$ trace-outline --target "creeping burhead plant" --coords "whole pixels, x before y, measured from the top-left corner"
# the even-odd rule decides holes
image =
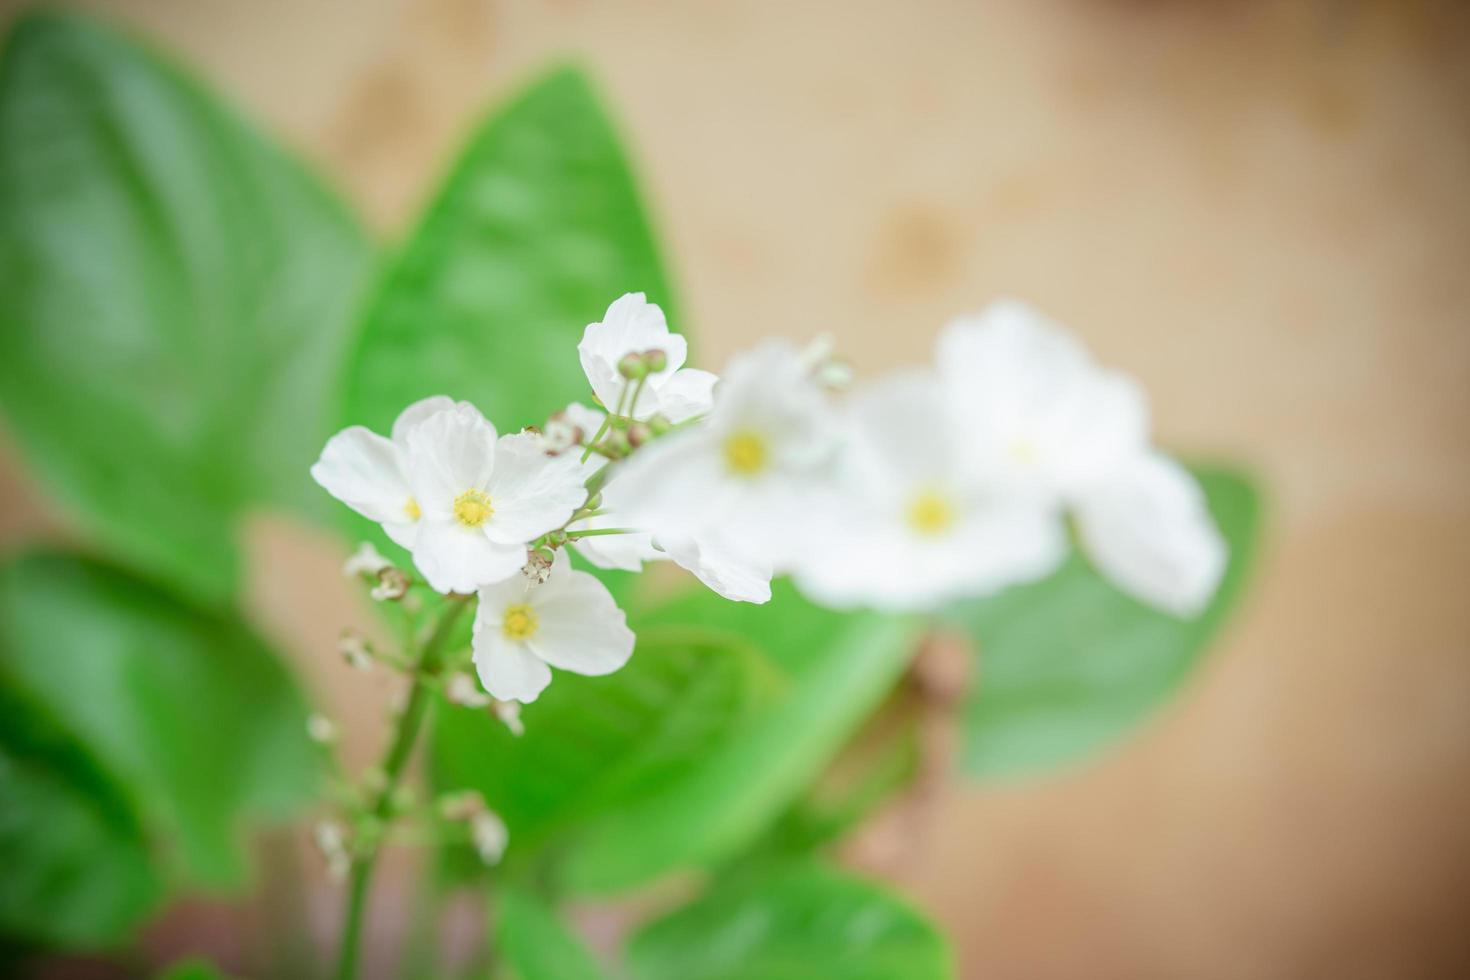
[[[386,760],[364,789],[346,792],[352,833],[330,822],[317,835],[330,866],[353,881],[342,953],[344,974],[352,971],[367,884],[379,845],[404,815],[397,784],[415,742],[429,689],[464,709],[489,709],[519,734],[521,704],[535,701],[560,670],[598,677],[621,669],[634,653],[635,637],[605,584],[574,566],[569,549],[596,567],[637,571],[649,562],[671,560],[728,600],[765,603],[773,576],[789,573],[810,600],[832,607],[923,611],[1050,575],[1067,555],[1069,525],[1104,576],[1145,603],[1182,615],[1199,610],[1215,591],[1225,565],[1225,548],[1192,475],[1150,446],[1144,397],[1129,379],[1096,366],[1074,338],[1024,305],[1008,301],[944,329],[934,368],[906,371],[842,394],[848,373],[821,343],[807,349],[770,341],[734,359],[724,378],[685,366],[687,345],[643,294],[627,294],[586,330],[577,352],[599,411],[574,402],[535,429],[503,435],[473,405],[437,395],[404,408],[386,437],[356,426],[332,436],[311,472],[316,481],[410,552],[420,583],[365,544],[346,567],[371,584],[375,599],[409,603],[416,585],[445,596],[436,623],[403,654],[381,655],[354,638],[355,662],[383,661],[410,671],[414,681]],[[497,862],[506,844],[504,825],[475,797],[470,806],[462,794],[440,800],[437,820],[458,819],[483,859]],[[471,603],[475,608],[468,663],[452,646],[455,619]],[[460,666],[473,665],[482,693]]]

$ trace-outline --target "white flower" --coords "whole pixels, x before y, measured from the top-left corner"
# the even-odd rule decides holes
[[[574,547],[597,568],[640,571],[643,563],[664,558],[663,554],[654,547],[651,535],[645,532],[613,535],[600,535],[573,541]],[[604,414],[578,403],[571,403],[557,415],[566,423],[582,433],[582,439],[589,440],[600,429],[605,418]],[[566,528],[570,532],[598,529],[624,527],[620,516],[604,505],[600,515],[580,519]],[[584,480],[611,463],[599,456],[593,454],[583,465]]]
[[[391,438],[385,438],[361,426],[351,426],[329,439],[319,459],[310,470],[312,478],[331,494],[365,517],[379,523],[394,542],[406,548],[413,548],[421,510],[410,486],[408,471],[408,440],[412,432],[428,418],[438,412],[455,406],[455,401],[445,396],[434,396],[414,403],[403,410],[393,424]]]
[[[468,674],[461,672],[454,672],[446,680],[443,694],[449,703],[468,708],[481,708],[489,706],[493,700],[488,695],[481,691],[473,678]]]
[[[1095,365],[1083,347],[1061,328],[1022,303],[1003,300],[977,317],[959,319],[947,326],[939,341],[938,360],[948,399],[967,434],[962,443],[969,469],[1073,511],[1084,551],[1106,576],[1144,601],[1184,616],[1199,611],[1214,593],[1226,563],[1226,547],[1207,510],[1197,484],[1188,473],[1150,449],[1148,413],[1143,393],[1130,379]]]
[[[620,669],[633,653],[634,637],[623,614],[604,585],[591,574],[574,570],[564,551],[558,555],[545,584],[529,586],[522,577],[481,588],[473,630],[473,660],[483,686],[499,701],[533,702],[552,679],[549,666],[585,675],[604,675]]]
[[[332,743],[337,739],[338,733],[336,725],[328,718],[318,713],[312,713],[307,720],[307,732],[312,741],[323,745]]]
[[[413,548],[414,563],[436,591],[470,593],[480,586],[516,577],[527,561],[527,543],[563,524],[586,498],[581,469],[575,456],[547,457],[539,437],[529,432],[498,437],[495,428],[473,407],[463,403],[430,416],[408,434],[410,485],[422,515]]]
[[[588,324],[578,348],[581,363],[595,396],[610,413],[618,410],[627,382],[619,372],[619,363],[625,356],[656,350],[666,355],[663,369],[649,373],[634,404],[623,405],[621,415],[643,420],[659,413],[676,423],[708,411],[716,376],[703,370],[682,368],[687,356],[687,340],[669,331],[661,308],[647,302],[644,293],[629,293],[612,302],[600,323]]]
[[[496,701],[492,707],[492,710],[514,737],[522,737],[525,731],[524,724],[521,718],[521,704],[517,701]]]
[[[761,602],[769,598],[770,575],[788,564],[806,530],[815,494],[823,484],[835,445],[830,410],[799,352],[786,343],[770,342],[736,359],[720,386],[710,418],[660,438],[635,452],[602,494],[609,507],[630,526],[652,533],[655,541],[674,559],[723,595],[733,599]]]
[[[508,830],[502,819],[493,811],[485,809],[472,815],[469,819],[473,845],[480,859],[490,867],[499,863],[508,844]]]
[[[977,479],[960,465],[959,443],[965,433],[954,429],[936,376],[915,372],[891,377],[858,392],[843,414],[847,436],[839,479],[822,507],[811,513],[815,533],[796,564],[796,582],[812,599],[837,608],[863,605],[889,610],[925,609],[958,597],[981,594],[1050,573],[1065,554],[1065,537],[1053,509],[1031,497]]]

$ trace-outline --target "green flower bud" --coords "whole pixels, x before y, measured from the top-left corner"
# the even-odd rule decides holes
[[[648,420],[648,424],[653,435],[657,436],[665,434],[672,429],[673,423],[665,416],[658,414]]]
[[[654,373],[664,370],[667,366],[667,357],[666,352],[660,349],[650,349],[642,353],[642,359],[646,366],[649,372]]]
[[[644,378],[648,373],[649,367],[643,355],[636,353],[630,353],[621,358],[618,364],[618,371],[623,378],[634,381]]]
[[[652,430],[648,424],[640,422],[635,422],[627,429],[627,439],[630,446],[635,449],[645,443],[654,436]]]

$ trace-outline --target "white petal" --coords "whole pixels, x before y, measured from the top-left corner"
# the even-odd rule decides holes
[[[506,638],[498,621],[482,621],[480,611],[477,612],[473,633],[473,660],[481,683],[490,694],[501,701],[533,702],[551,681],[551,672],[547,665],[524,645]]]
[[[392,522],[384,521],[381,526],[392,542],[411,552],[417,539],[420,524],[418,519],[412,521]]]
[[[442,593],[455,592],[467,594],[488,583],[500,582],[518,575],[527,560],[525,544],[508,544],[492,542],[481,529],[465,527],[451,520],[427,520],[422,521],[413,549],[415,565],[433,589]]]
[[[726,476],[718,435],[702,423],[662,437],[639,449],[626,462],[619,463],[603,493],[604,506],[619,515],[627,526],[654,533],[656,537],[682,538],[699,531],[729,514],[732,498],[740,490]]]
[[[707,413],[712,409],[714,388],[719,379],[717,375],[700,369],[685,368],[669,376],[656,387],[657,411],[673,422],[677,423]]]
[[[392,425],[391,438],[406,454],[408,450],[408,434],[420,424],[431,416],[439,412],[456,406],[455,400],[447,396],[437,395],[422,399],[411,404],[400,412]]]
[[[770,584],[773,573],[772,564],[767,560],[744,554],[716,535],[708,535],[702,538],[679,538],[659,542],[671,559],[700,579],[707,587],[727,599],[758,604],[768,602],[771,596]]]
[[[416,425],[407,436],[410,447],[408,462],[409,477],[416,499],[425,517],[450,517],[455,498],[469,489],[485,490],[495,469],[497,436],[494,426],[468,403],[460,403],[451,408],[437,412]]]
[[[584,481],[588,475],[576,452],[549,457],[543,452],[540,440],[530,432],[500,437],[495,470],[487,486],[494,513],[484,526],[486,534],[496,541],[524,544],[564,524],[587,497]]]
[[[410,491],[404,475],[404,461],[400,450],[391,441],[359,425],[343,430],[329,439],[319,459],[310,470],[312,478],[336,498],[369,519],[381,522],[400,522],[404,520]]]
[[[625,382],[617,372],[618,362],[627,354],[656,349],[665,351],[666,363],[664,370],[652,376],[633,411],[627,413],[643,419],[657,410],[657,402],[652,390],[658,381],[676,372],[687,358],[687,341],[681,336],[669,332],[662,310],[657,305],[648,303],[644,293],[630,293],[621,297],[610,305],[601,322],[589,324],[578,347],[579,357],[594,393],[609,411],[615,410]]]
[[[563,414],[569,422],[582,430],[584,439],[591,440],[597,433],[606,417],[603,413],[577,402],[566,405]]]
[[[548,582],[531,590],[530,602],[537,615],[537,629],[527,642],[533,651],[552,666],[584,675],[599,676],[618,670],[627,662],[634,649],[634,635],[626,624],[626,618],[605,586],[590,573],[573,570],[565,554],[559,554]]]
[[[1227,547],[1208,511],[1206,500],[1193,476],[1180,465],[1158,453],[1143,456],[1109,483],[1100,485],[1075,505],[1082,546],[1091,560],[1115,584],[1145,602],[1183,617],[1200,613],[1217,589],[1227,563]]]

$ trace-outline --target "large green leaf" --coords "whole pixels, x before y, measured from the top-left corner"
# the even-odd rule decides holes
[[[432,756],[434,782],[440,790],[475,788],[507,823],[511,841],[508,861],[519,861],[553,840],[562,843],[581,832],[586,822],[655,794],[702,761],[764,695],[761,659],[737,640],[698,629],[643,630],[630,664],[610,677],[586,677],[559,672],[549,688],[522,712],[526,733],[518,739],[485,712],[443,707],[436,718]]]
[[[662,623],[692,622],[758,643],[786,680],[780,697],[735,728],[682,778],[593,824],[563,870],[567,885],[584,891],[610,891],[637,885],[670,868],[719,860],[752,841],[802,793],[891,689],[916,649],[918,625],[911,620],[870,614],[844,615],[823,610],[801,599],[787,582],[776,582],[769,605],[736,604],[699,589],[645,617],[635,627],[643,630]]]
[[[0,936],[70,947],[101,947],[119,942],[148,915],[161,895],[161,884],[151,868],[142,830],[127,801],[87,753],[36,706],[14,690],[0,686],[0,868]]]
[[[490,119],[472,138],[417,231],[390,268],[373,301],[347,375],[343,424],[365,424],[384,432],[400,409],[418,398],[441,393],[472,401],[505,432],[541,421],[570,401],[590,398],[575,349],[584,328],[623,292],[643,291],[668,311],[669,291],[623,152],[582,75],[565,69],[547,77]]]
[[[592,956],[550,909],[528,894],[518,889],[510,888],[501,892],[497,900],[498,920],[496,939],[501,954],[510,966],[516,980],[599,980],[603,975]]]
[[[629,960],[634,980],[806,980],[817,975],[828,980],[939,980],[952,976],[951,956],[944,938],[919,912],[873,885],[843,873],[816,865],[800,865],[771,874],[732,882],[639,931],[629,946]]]
[[[1005,775],[1067,763],[1103,748],[1132,728],[1180,684],[1235,600],[1254,548],[1258,511],[1257,497],[1246,478],[1222,469],[1195,470],[1231,551],[1229,567],[1214,602],[1198,618],[1186,620],[1153,610],[1117,591],[1076,554],[1053,578],[961,606],[954,611],[979,650],[978,680],[965,710],[964,765],[975,776]]]
[[[218,601],[230,593],[236,575],[235,526],[242,509],[262,502],[320,504],[306,473],[332,422],[331,396],[353,307],[370,263],[370,250],[356,224],[306,173],[177,70],[134,43],[77,17],[47,13],[20,19],[0,60],[0,306],[0,405],[45,488],[110,552],[203,597]]]
[[[239,839],[245,815],[279,815],[313,791],[316,756],[304,733],[305,706],[281,665],[237,618],[200,611],[119,570],[67,555],[34,555],[0,566],[0,678],[43,706],[68,731],[87,746],[130,795],[139,811],[175,848],[173,859],[187,877],[213,887],[238,884],[244,871]]]

